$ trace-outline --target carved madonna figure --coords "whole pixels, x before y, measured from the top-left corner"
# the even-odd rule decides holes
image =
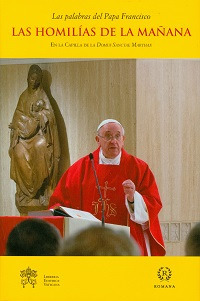
[[[58,166],[60,151],[57,127],[54,113],[49,100],[42,86],[42,69],[37,65],[32,65],[29,70],[27,79],[28,85],[27,89],[21,94],[15,111],[13,117],[12,122],[9,126],[11,130],[10,137],[10,144],[9,153],[11,160],[10,176],[16,183],[16,191],[15,200],[17,208],[22,215],[27,213],[28,211],[46,209],[48,205],[49,198],[53,191],[57,182]]]

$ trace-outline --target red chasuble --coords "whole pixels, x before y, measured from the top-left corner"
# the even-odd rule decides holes
[[[149,229],[145,230],[149,237],[151,255],[156,256],[160,256],[165,255],[164,245],[158,218],[158,214],[162,206],[157,187],[154,177],[147,164],[143,161],[128,154],[123,148],[120,165],[109,165],[99,164],[99,149],[93,152],[95,166],[103,198],[105,211],[105,223],[124,225],[130,225],[131,234],[141,247],[142,255],[147,255],[147,253],[142,226],[132,221],[129,216],[125,203],[125,197],[122,185],[123,180],[131,179],[134,183],[136,187],[136,191],[142,195],[148,211],[149,219]],[[89,156],[85,156],[72,165],[64,174],[60,180],[53,194],[50,199],[49,207],[54,207],[58,205],[86,211],[88,211],[101,220],[101,213],[102,207],[96,184],[91,162]]]

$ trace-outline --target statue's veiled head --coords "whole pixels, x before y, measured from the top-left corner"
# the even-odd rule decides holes
[[[31,65],[30,69],[29,67],[27,82],[28,80],[28,87],[33,90],[36,90],[40,85],[42,81],[42,70],[39,66],[34,64],[35,65]]]

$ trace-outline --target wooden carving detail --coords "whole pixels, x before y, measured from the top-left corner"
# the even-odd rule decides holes
[[[29,70],[27,79],[28,83],[27,89],[21,94],[9,128],[11,129],[10,136],[10,144],[9,153],[11,160],[10,176],[16,183],[16,192],[15,199],[17,208],[21,214],[25,214],[29,211],[41,209],[47,209],[49,198],[53,191],[57,182],[58,166],[60,151],[57,128],[54,113],[49,100],[42,86],[42,71],[40,67],[36,65],[32,65]]]

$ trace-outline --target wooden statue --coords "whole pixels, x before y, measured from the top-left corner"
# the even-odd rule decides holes
[[[10,137],[10,144],[9,153],[11,160],[10,176],[16,183],[16,192],[15,199],[16,205],[21,215],[26,215],[30,211],[45,209],[48,207],[49,198],[53,191],[57,182],[58,166],[60,151],[57,128],[54,113],[49,100],[42,86],[42,69],[37,65],[32,65],[29,70],[27,79],[28,83],[28,87],[20,96],[13,118],[12,123],[8,126],[11,130]]]

